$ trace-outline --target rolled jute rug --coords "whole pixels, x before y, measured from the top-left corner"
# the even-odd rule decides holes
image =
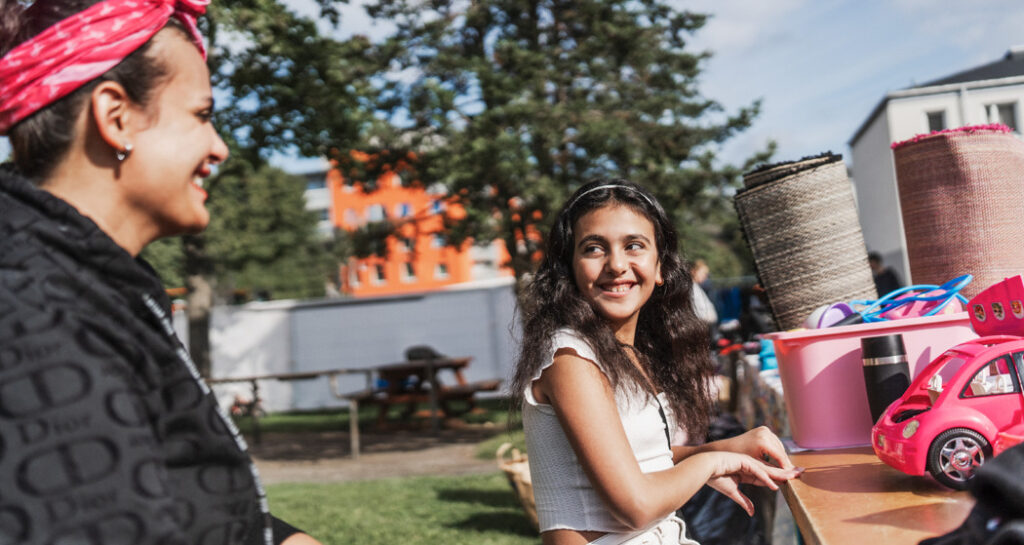
[[[1024,272],[1024,144],[1006,127],[998,124],[966,127],[923,135],[892,145],[911,277],[915,284],[940,284],[965,273],[974,274],[974,280],[961,293],[969,299],[987,287],[1008,277]]]
[[[841,155],[826,154],[815,157],[762,167],[744,175],[745,188],[735,195],[734,203],[747,241],[752,252],[759,280],[766,291],[770,307],[779,330],[797,329],[816,307],[835,302],[877,298],[851,185]]]

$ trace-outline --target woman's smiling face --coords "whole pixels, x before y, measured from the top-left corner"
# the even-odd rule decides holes
[[[141,113],[142,127],[133,138],[134,151],[121,167],[128,186],[128,203],[132,212],[141,217],[145,227],[162,236],[202,231],[210,220],[204,204],[206,193],[201,187],[202,179],[210,175],[212,166],[223,161],[228,156],[228,149],[211,123],[213,100],[207,66],[196,47],[178,32],[166,28],[154,37],[153,51],[170,69],[167,80],[158,90],[148,110]]]
[[[611,204],[588,212],[576,220],[574,228],[573,271],[577,287],[582,295],[612,326],[620,342],[632,344],[639,312],[662,280],[653,222],[627,205]]]

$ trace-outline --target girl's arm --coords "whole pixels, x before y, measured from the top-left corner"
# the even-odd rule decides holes
[[[781,441],[767,426],[761,426],[738,436],[728,438],[697,446],[678,446],[672,447],[674,462],[678,462],[691,455],[702,452],[736,452],[769,462],[784,469],[793,469],[794,466],[789,458]]]
[[[640,469],[621,424],[612,389],[606,377],[594,364],[565,350],[559,350],[553,362],[533,385],[534,395],[540,402],[552,405],[566,435],[591,483],[615,518],[630,528],[642,528],[676,510],[711,478],[728,477],[741,482],[755,482],[776,490],[775,480],[784,480],[794,477],[797,473],[768,466],[748,456],[722,452],[693,453],[668,470],[645,474]],[[726,494],[751,511],[750,501],[737,492]]]

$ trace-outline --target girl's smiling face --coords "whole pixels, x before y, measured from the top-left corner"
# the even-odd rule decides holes
[[[576,285],[582,295],[612,326],[619,341],[632,345],[639,312],[649,299],[656,285],[662,284],[661,270],[653,222],[627,205],[612,204],[588,212],[577,219],[574,229],[573,269]]]

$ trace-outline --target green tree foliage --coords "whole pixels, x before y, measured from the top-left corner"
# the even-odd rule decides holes
[[[234,155],[258,166],[273,152],[287,151],[310,157],[334,155],[338,149],[346,151],[359,147],[374,122],[374,86],[370,77],[378,71],[381,61],[369,40],[360,34],[342,41],[321,34],[315,21],[295,14],[280,0],[225,0],[211,4],[206,20],[211,48],[209,60],[212,81],[219,101],[215,122],[231,142]],[[338,22],[334,0],[318,0],[324,19]]]
[[[215,293],[223,300],[231,300],[235,294],[245,297],[301,298],[322,297],[327,278],[336,273],[336,263],[347,254],[342,246],[344,238],[339,241],[322,239],[315,231],[318,219],[314,213],[306,210],[304,197],[305,181],[303,177],[288,174],[279,169],[264,165],[256,170],[246,161],[229,159],[213,182],[216,198],[207,203],[212,219],[203,236],[205,255],[210,257],[210,274],[216,281]],[[146,248],[143,255],[157,270],[168,287],[183,286],[185,282],[184,251],[181,237],[156,241]]]
[[[698,77],[709,54],[687,50],[687,39],[704,24],[707,16],[674,9],[656,0],[475,0],[455,2],[380,0],[367,6],[368,12],[397,26],[397,31],[380,49],[392,59],[381,102],[396,122],[390,134],[378,134],[379,149],[415,154],[419,180],[442,183],[467,206],[467,218],[452,227],[452,239],[471,236],[480,241],[504,238],[518,276],[530,270],[536,243],[521,233],[545,231],[554,211],[573,189],[595,177],[624,177],[642,184],[654,191],[679,226],[683,243],[691,257],[704,257],[730,275],[745,268],[730,247],[736,243],[729,198],[737,186],[742,169],[771,155],[771,146],[742,166],[718,166],[714,156],[719,144],[750,126],[760,107],[757,103],[730,114],[698,91]]]
[[[224,167],[217,180],[217,199],[210,202],[211,223],[206,232],[208,255],[215,256],[214,271],[224,288],[241,289],[251,295],[263,294],[278,298],[306,298],[323,296],[325,281],[332,272],[336,259],[328,242],[321,240],[316,231],[317,218],[315,213],[305,210],[305,179],[265,165],[254,170],[248,162],[238,161]]]
[[[185,286],[183,263],[184,257],[180,237],[171,237],[157,240],[144,248],[141,255],[158,273],[164,286],[168,288],[176,288]]]
[[[322,297],[329,267],[324,261],[343,250],[345,241],[328,245],[314,235],[316,219],[304,210],[303,180],[266,167],[266,158],[274,152],[295,152],[307,156],[328,156],[334,148],[351,149],[357,147],[374,121],[372,104],[375,96],[370,77],[379,65],[368,39],[361,35],[342,42],[321,34],[316,21],[297,15],[279,0],[224,0],[211,5],[204,21],[211,46],[209,60],[212,81],[219,104],[214,120],[232,150],[230,160],[207,185],[212,222],[209,229],[185,250],[186,276],[215,274],[223,283],[219,291],[238,289],[281,297]],[[318,0],[323,21],[339,22],[334,0]],[[202,255],[193,255],[188,248],[201,249]]]

